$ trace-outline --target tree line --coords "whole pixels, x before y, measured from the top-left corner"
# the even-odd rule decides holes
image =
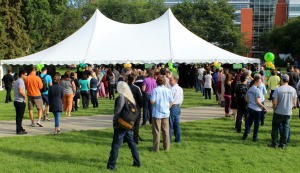
[[[97,8],[107,17],[118,22],[134,24],[148,22],[161,16],[167,9],[162,0],[0,0],[0,59],[12,59],[37,52],[52,46],[66,38],[80,28],[93,14]],[[208,41],[224,49],[238,54],[243,55],[249,50],[242,44],[243,40],[243,35],[240,31],[239,27],[234,24],[234,8],[228,4],[226,0],[195,0],[194,3],[188,1],[175,5],[171,9],[177,19],[188,29],[195,34]]]

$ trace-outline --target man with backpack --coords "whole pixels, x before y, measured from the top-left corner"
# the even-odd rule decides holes
[[[235,128],[238,133],[241,133],[242,120],[244,114],[245,118],[247,113],[247,111],[246,113],[247,107],[247,103],[245,99],[246,98],[246,94],[248,89],[248,87],[246,79],[246,75],[244,74],[242,74],[240,78],[240,83],[237,84],[235,91],[235,96],[237,104],[237,116],[235,124]]]
[[[43,88],[41,89],[43,104],[43,120],[46,121],[44,120],[50,121],[49,117],[48,119],[49,112],[49,108],[48,93],[49,87],[52,86],[52,80],[51,76],[47,74],[47,68],[45,67],[42,68],[42,74],[41,72],[40,77],[41,79],[43,84]]]
[[[32,66],[29,72],[30,72],[26,80],[25,81],[25,86],[27,91],[28,101],[28,106],[29,114],[31,121],[32,122],[31,127],[35,127],[35,124],[33,116],[33,109],[35,104],[38,111],[38,120],[37,125],[41,127],[43,127],[43,126],[40,121],[41,119],[43,109],[43,103],[41,94],[40,90],[43,88],[43,84],[41,78],[37,76],[36,75],[36,71],[37,73],[36,67]]]

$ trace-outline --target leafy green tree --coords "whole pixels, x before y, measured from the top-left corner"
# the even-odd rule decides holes
[[[293,58],[299,62],[300,62],[300,34],[299,30],[300,26],[300,17],[296,18],[294,18],[289,20],[286,24],[281,27],[276,27],[272,30],[263,34],[260,40],[260,44],[264,50],[273,52],[278,53],[291,54]]]
[[[1,34],[0,41],[0,48],[5,50],[1,50],[1,56],[3,56],[5,60],[6,59],[10,59],[22,56],[26,54],[30,48],[30,44],[29,37],[26,30],[24,29],[25,27],[24,21],[25,23],[25,21],[20,12],[21,4],[22,6],[21,0],[2,0],[0,4],[0,16],[2,17],[1,21],[2,25],[1,33],[3,33],[4,31],[4,36]]]
[[[233,23],[235,10],[232,6],[228,5],[227,1],[223,0],[214,1],[212,0],[196,0],[193,4],[189,1],[184,1],[183,3],[173,6],[172,10],[177,19],[187,28],[194,33],[205,40],[218,46],[224,49],[243,55],[247,52],[247,48],[242,43],[243,39],[243,35],[237,26]]]
[[[35,52],[44,49],[48,47],[49,41],[50,31],[51,25],[51,21],[50,6],[48,0],[23,0],[22,13],[26,21],[26,28],[28,32],[32,45],[30,52]]]

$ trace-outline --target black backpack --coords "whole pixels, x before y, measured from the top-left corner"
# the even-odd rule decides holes
[[[41,78],[43,86],[41,90],[40,90],[42,93],[48,91],[49,88],[45,78],[47,75],[46,74]]]
[[[236,100],[239,102],[245,102],[246,95],[248,88],[248,86],[247,85],[239,84],[238,84],[235,90],[236,94]]]
[[[134,124],[138,117],[138,113],[135,105],[131,102],[125,96],[125,104],[119,117],[118,120],[119,125],[123,128],[127,130],[129,130],[133,128]]]

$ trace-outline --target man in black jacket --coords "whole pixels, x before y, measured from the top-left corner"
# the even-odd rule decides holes
[[[139,87],[135,85],[134,84],[136,77],[136,75],[134,74],[129,74],[128,77],[128,84],[130,88],[134,98],[136,102],[136,106],[138,113],[138,117],[134,125],[134,140],[137,145],[138,143],[139,132],[139,128],[141,117],[141,111],[143,100],[141,91]]]
[[[11,96],[12,85],[14,80],[12,75],[11,74],[12,72],[9,68],[7,71],[7,74],[3,76],[2,80],[5,84],[5,88],[7,92],[6,95],[5,103],[8,103],[12,101]]]

